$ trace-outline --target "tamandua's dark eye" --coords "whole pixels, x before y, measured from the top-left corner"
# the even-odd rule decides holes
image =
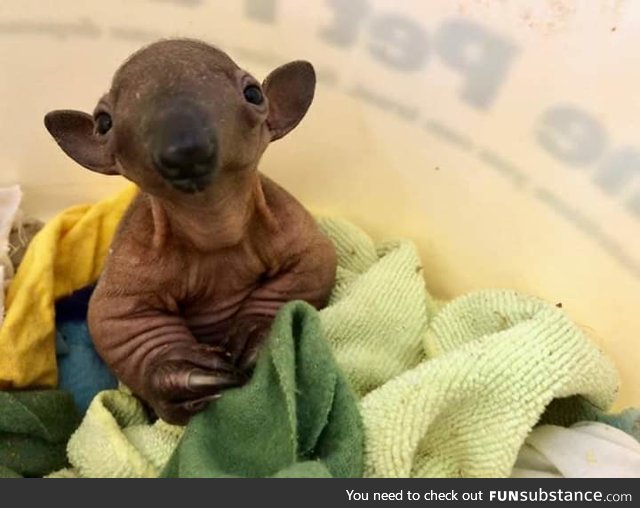
[[[108,113],[102,112],[97,114],[95,118],[96,132],[101,135],[105,135],[112,127],[112,118]]]
[[[264,102],[264,98],[262,92],[258,86],[254,85],[249,85],[244,89],[243,93],[245,98],[248,102],[256,105],[260,105]]]

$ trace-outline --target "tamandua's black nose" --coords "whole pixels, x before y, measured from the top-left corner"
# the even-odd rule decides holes
[[[218,147],[217,138],[205,113],[192,104],[186,103],[178,103],[171,105],[160,114],[151,125],[151,153],[154,164],[161,175],[175,187],[181,190],[194,192],[203,188],[211,181],[217,163]]]

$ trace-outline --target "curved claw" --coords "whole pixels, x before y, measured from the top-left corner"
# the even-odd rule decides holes
[[[271,325],[272,319],[263,316],[258,318],[244,318],[238,321],[230,333],[228,340],[228,346],[233,354],[233,361],[241,371],[250,372],[255,365],[259,352],[267,339]]]
[[[187,401],[181,404],[185,411],[189,413],[195,413],[204,410],[209,403],[219,399],[223,396],[219,392],[218,394],[206,396],[198,399]]]
[[[251,371],[255,366],[257,359],[259,351],[259,347],[250,347],[244,352],[239,362],[239,368],[246,372]]]
[[[194,369],[187,375],[187,385],[188,389],[199,392],[212,389],[217,390],[221,390],[232,387],[240,386],[244,381],[244,376],[238,373],[219,373],[209,372],[199,369]]]

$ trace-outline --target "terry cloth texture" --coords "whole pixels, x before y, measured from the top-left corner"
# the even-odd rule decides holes
[[[139,400],[124,388],[120,390],[109,390],[101,392],[93,399],[81,424],[71,437],[67,446],[68,459],[72,467],[55,472],[49,477],[122,478],[149,478],[158,477],[175,448],[183,432],[183,427],[171,425],[161,420],[150,423],[145,410]]]
[[[640,478],[640,443],[628,434],[614,427],[598,422],[580,422],[568,428],[552,425],[542,425],[534,429],[527,438],[519,454],[511,477],[554,477],[577,478]]]
[[[483,291],[462,296],[443,306],[426,293],[419,256],[411,243],[404,241],[375,244],[366,234],[342,220],[324,219],[318,222],[335,244],[338,254],[338,279],[328,307],[320,312],[322,328],[340,367],[358,395],[365,433],[365,475],[374,477],[433,476],[508,476],[525,438],[552,400],[559,399],[546,423],[578,421],[585,403],[605,411],[616,396],[617,376],[612,364],[558,308],[538,299],[508,291]],[[13,297],[38,301],[37,315],[46,314],[52,319],[20,316],[27,306],[17,307],[12,321],[28,328],[18,351],[41,356],[39,361],[24,361],[39,374],[55,372],[55,356],[41,353],[53,348],[53,295],[61,296],[95,281],[113,232],[103,225],[116,223],[134,194],[131,188],[121,195],[96,205],[98,212],[85,208],[75,222],[67,216],[67,229],[78,232],[73,241],[67,240],[65,251],[81,253],[80,271],[72,263],[53,263],[59,236],[39,234],[31,245],[18,274],[21,284],[12,284]],[[7,350],[13,363],[21,365],[14,352],[5,346],[7,330],[0,334],[0,352]],[[32,287],[36,280],[44,280],[26,296],[21,287]],[[58,277],[64,282],[65,292],[55,293]],[[90,236],[87,245],[79,233],[83,231]],[[0,363],[1,378],[5,376],[6,364]],[[54,242],[45,254],[46,241]],[[37,263],[32,250],[42,257]],[[30,266],[38,268],[32,276]],[[7,317],[15,310],[12,304]]]
[[[553,399],[579,394],[603,410],[612,403],[616,393],[617,375],[611,363],[558,308],[540,300],[506,291],[484,291],[457,298],[443,308],[432,320],[423,341],[428,360],[395,378],[362,399],[362,411],[366,434],[366,474],[377,477],[503,477],[509,475],[524,439]],[[571,405],[559,410],[568,421],[577,418]]]
[[[80,419],[70,395],[59,390],[41,390],[43,391],[0,392],[0,477],[33,476],[42,476],[67,465],[66,446],[69,438],[78,425]]]
[[[0,389],[9,389],[33,387],[55,387],[57,382],[54,313],[54,301],[59,298],[96,281],[100,273],[115,230],[123,214],[136,192],[136,187],[130,186],[122,193],[93,205],[81,205],[70,208],[54,218],[33,238],[13,280],[9,286],[5,304],[7,313],[0,334]]]

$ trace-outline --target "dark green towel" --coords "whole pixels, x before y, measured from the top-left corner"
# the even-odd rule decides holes
[[[621,430],[640,441],[640,408],[628,408],[618,413],[608,413],[597,407],[581,396],[570,396],[572,397],[561,398],[553,400],[546,409],[538,424],[553,424],[568,427],[578,422],[586,421],[599,422],[612,426]]]
[[[0,477],[31,476],[43,476],[67,465],[66,446],[68,439],[79,423],[80,419],[71,394],[58,390],[40,390],[38,391],[24,391],[0,392]]]
[[[190,421],[180,442],[164,470],[162,477],[357,477],[362,475],[363,459],[363,432],[356,398],[339,369],[323,336],[316,310],[301,302],[293,302],[282,309],[274,323],[268,344],[259,359],[251,381],[241,389],[230,390],[218,401]]]

